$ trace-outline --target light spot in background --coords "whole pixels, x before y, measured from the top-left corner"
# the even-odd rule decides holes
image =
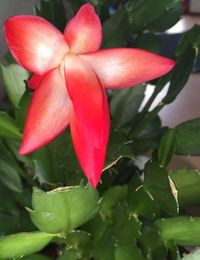
[[[160,93],[159,93],[154,101],[151,106],[150,105],[149,111],[152,111],[163,99],[167,94],[168,92],[170,83],[168,82],[164,87]],[[141,112],[150,98],[154,91],[155,87],[154,85],[148,84],[147,85],[144,95],[145,93],[145,96],[140,106],[139,111],[140,112]]]
[[[175,25],[166,31],[167,34],[174,34],[183,33],[191,29],[194,25],[194,24],[198,24],[200,23],[199,18],[199,16],[196,16],[184,15]]]

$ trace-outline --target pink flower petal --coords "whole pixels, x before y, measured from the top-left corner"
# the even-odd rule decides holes
[[[86,61],[92,68],[97,74],[103,83],[105,87],[110,88],[119,88],[128,87],[160,77],[167,73],[175,66],[175,62],[172,60],[150,52],[140,49],[118,48],[102,50],[89,54],[83,54],[79,56]]]
[[[33,74],[29,80],[28,81],[28,87],[32,89],[37,89],[39,86],[43,78],[44,77],[46,76],[36,75],[38,74]]]
[[[101,84],[96,75],[89,66],[82,61],[78,57],[72,56],[70,57],[66,57],[65,62],[65,76],[68,92],[74,108],[70,118],[70,123],[73,142],[80,164],[85,174],[93,187],[96,187],[100,178],[104,163],[109,133],[109,116],[107,99],[105,91],[102,87]]]
[[[5,24],[5,34],[7,43],[14,57],[17,61],[21,65],[28,70],[34,73],[41,75],[55,67],[60,63],[66,52],[68,52],[69,48],[61,32],[54,27],[51,23],[40,17],[32,16],[24,16],[15,16],[8,19]]]
[[[102,32],[101,23],[99,17],[97,16],[93,7],[91,4],[84,4],[79,10],[75,17],[73,17],[69,23],[67,25],[64,32],[64,35],[69,45],[71,52],[76,53],[83,53],[92,52],[97,50],[100,48],[102,37]]]
[[[33,94],[31,104],[29,108],[24,131],[23,138],[19,153],[22,155],[32,152],[48,143],[58,135],[68,126],[69,122],[69,118],[71,107],[71,103],[68,97],[67,93],[64,79],[59,69],[54,69],[45,75],[41,83],[39,88],[37,88]]]

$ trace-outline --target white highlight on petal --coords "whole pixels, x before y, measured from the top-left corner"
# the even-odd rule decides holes
[[[38,56],[43,57],[45,59],[47,58],[48,59],[50,58],[52,54],[52,50],[49,48],[48,48],[46,44],[40,43],[38,46]]]

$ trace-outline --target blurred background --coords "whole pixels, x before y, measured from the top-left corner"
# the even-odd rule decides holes
[[[0,12],[0,54],[0,58],[2,62],[3,56],[7,50],[4,38],[4,28],[3,30],[5,20],[10,16],[12,16],[18,14],[33,14],[33,5],[37,3],[39,1],[35,0],[0,0],[0,7],[1,5]]]

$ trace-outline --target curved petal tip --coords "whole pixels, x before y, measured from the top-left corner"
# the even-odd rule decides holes
[[[71,52],[78,54],[80,53],[84,53],[93,52],[99,49],[101,44],[102,36],[102,29],[100,20],[95,11],[93,6],[91,4],[87,3],[82,6],[77,13],[70,21],[67,25],[65,29],[64,34],[65,38],[69,45]]]

